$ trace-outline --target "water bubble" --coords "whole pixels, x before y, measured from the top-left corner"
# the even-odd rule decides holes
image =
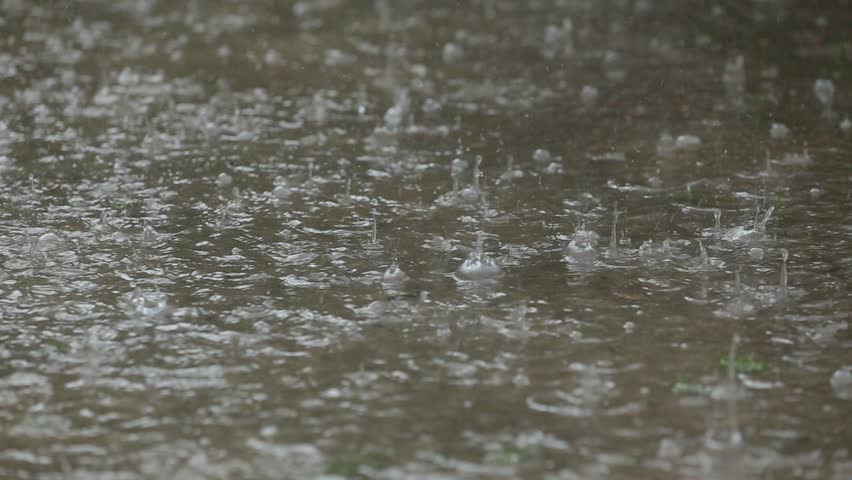
[[[552,156],[550,152],[545,149],[540,148],[535,150],[532,157],[534,161],[541,163],[548,163],[552,160]]]
[[[769,131],[771,139],[780,140],[789,137],[790,133],[790,129],[785,125],[781,123],[772,123]]]
[[[480,168],[482,161],[482,157],[478,154],[474,163],[472,178],[472,184],[468,187],[464,189],[458,194],[459,200],[461,200],[469,206],[475,206],[480,204],[483,199],[483,193],[480,187],[480,179],[482,175]]]
[[[839,126],[841,130],[845,132],[849,132],[852,131],[852,119],[851,119],[847,116],[841,122]]]
[[[750,258],[753,260],[760,260],[764,257],[764,252],[763,248],[755,247],[750,249],[748,253]]]
[[[142,238],[143,243],[155,243],[159,237],[159,233],[150,225],[145,225],[143,229]]]
[[[589,85],[584,85],[580,93],[580,97],[583,104],[586,108],[591,108],[597,102],[599,95],[599,91],[596,87]]]
[[[459,180],[468,166],[468,162],[459,158],[455,158],[451,164],[451,177],[455,180]]]
[[[445,44],[442,50],[442,58],[445,63],[449,64],[458,62],[462,60],[464,56],[464,52],[460,46],[454,43],[450,42],[450,43]]]
[[[599,236],[594,232],[585,228],[585,226],[581,224],[574,233],[566,249],[566,255],[562,260],[572,263],[592,263],[597,256],[596,246],[599,240]]]
[[[280,199],[286,198],[290,195],[291,191],[290,189],[283,185],[277,185],[272,189],[272,194],[275,198]]]
[[[482,156],[477,156],[475,162],[472,181],[472,185],[460,190],[461,178],[468,165],[467,162],[459,158],[454,159],[451,165],[451,174],[453,185],[453,190],[440,196],[434,201],[438,205],[446,207],[478,208],[482,201],[484,195],[479,186],[480,178],[481,174],[480,167],[482,160]]]
[[[660,136],[657,143],[656,152],[658,156],[665,158],[670,157],[674,153],[675,149],[675,140],[673,136],[668,131],[664,131]]]
[[[48,232],[41,235],[35,242],[34,248],[38,251],[43,252],[55,250],[61,247],[63,243],[62,239],[59,236],[52,232]]]
[[[328,111],[330,104],[330,100],[326,99],[324,94],[321,90],[313,94],[312,100],[308,108],[307,117],[312,121],[318,125],[325,125],[328,118]]]
[[[545,46],[543,52],[544,56],[550,59],[555,58],[560,55],[565,56],[572,56],[574,49],[572,35],[573,26],[570,19],[566,18],[561,26],[553,25],[549,25],[545,28],[544,35],[544,42]]]
[[[623,80],[625,76],[625,71],[622,65],[622,60],[620,55],[617,51],[611,50],[607,50],[604,55],[604,59],[603,60],[605,72],[608,79],[615,81]]]
[[[384,116],[384,119],[387,126],[392,129],[398,129],[402,124],[409,112],[410,108],[410,100],[407,90],[401,90],[397,95],[395,104],[387,110]]]
[[[846,366],[840,368],[833,373],[829,382],[836,396],[841,399],[848,400],[852,400],[852,366]]]
[[[225,189],[233,184],[233,178],[229,174],[225,173],[220,173],[217,177],[216,182],[217,186],[221,189]]]
[[[677,150],[694,150],[698,148],[702,143],[701,139],[697,136],[692,134],[682,134],[677,137],[674,143],[674,148]]]
[[[435,115],[441,112],[443,105],[440,101],[433,98],[428,98],[423,101],[421,108],[422,112],[428,115]]]
[[[456,273],[458,277],[463,280],[483,280],[495,278],[501,275],[502,270],[495,260],[483,251],[483,243],[481,232],[477,234],[477,239],[475,247],[458,269]]]
[[[555,25],[546,25],[544,35],[544,43],[550,47],[558,47],[564,40],[564,34],[563,29]]]
[[[409,280],[409,276],[400,268],[398,261],[395,260],[385,271],[382,276],[381,282],[385,288],[399,287]]]

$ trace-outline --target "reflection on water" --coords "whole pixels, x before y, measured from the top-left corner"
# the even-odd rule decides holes
[[[0,478],[549,478],[850,478],[852,471],[847,425],[852,377],[850,332],[852,248],[849,8],[844,2],[763,1],[702,3],[655,0],[572,1],[560,0],[202,2],[198,1],[36,2],[2,0],[0,9]]]

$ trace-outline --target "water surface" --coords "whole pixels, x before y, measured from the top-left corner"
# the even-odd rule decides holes
[[[852,77],[849,3],[770,0],[747,2],[615,1],[307,1],[293,2],[119,1],[33,2],[3,0],[0,11],[0,478],[28,479],[535,478],[557,479],[714,478],[852,478],[852,337],[848,326],[852,309],[852,127],[849,120]]]

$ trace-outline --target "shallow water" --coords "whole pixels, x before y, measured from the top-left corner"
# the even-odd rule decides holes
[[[1,0],[0,15],[0,478],[208,479],[309,478],[829,478],[852,478],[852,338],[850,334],[852,243],[852,53],[848,33],[852,12],[848,2],[534,1],[391,1],[209,2],[123,1],[33,2]]]

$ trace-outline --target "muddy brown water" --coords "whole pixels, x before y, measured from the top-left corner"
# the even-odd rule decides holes
[[[852,337],[850,333],[852,258],[852,45],[849,1],[676,2],[672,1],[310,1],[290,2],[44,1],[2,0],[0,15],[0,479],[542,478],[547,479],[852,479]]]

